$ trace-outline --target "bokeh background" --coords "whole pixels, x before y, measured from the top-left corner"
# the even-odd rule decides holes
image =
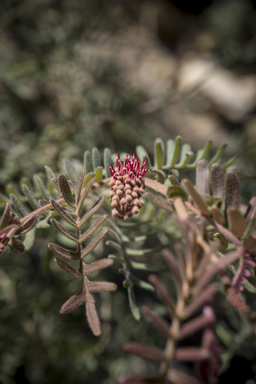
[[[207,140],[213,140],[213,149],[228,143],[227,157],[244,149],[244,154],[237,166],[247,174],[255,173],[256,153],[256,0],[206,0],[202,1],[168,0],[61,0],[1,0],[0,8],[0,192],[4,193],[7,184],[43,171],[43,165],[50,165],[55,172],[63,168],[63,158],[71,158],[79,164],[85,150],[108,147],[115,152],[133,152],[136,145],[143,144],[150,154],[153,150],[153,141],[157,136],[166,140],[179,135],[195,149],[202,147]],[[152,333],[147,322],[137,323],[130,314],[125,291],[122,287],[122,278],[115,267],[104,276],[120,285],[117,293],[102,296],[100,314],[103,321],[103,336],[97,341],[88,330],[82,308],[67,316],[60,316],[58,310],[70,293],[78,289],[70,279],[54,267],[52,255],[47,251],[47,242],[54,234],[42,232],[32,251],[24,255],[14,253],[0,262],[0,383],[6,384],[21,383],[90,383],[114,384],[118,375],[129,370],[138,371],[148,368],[143,361],[120,352],[122,343],[139,337],[139,341],[159,344],[158,337]],[[227,380],[230,371],[241,377],[242,384],[255,372],[256,346],[246,349],[250,335],[245,331],[231,352],[222,381]],[[255,189],[255,181],[241,181],[245,202]],[[150,304],[152,298],[138,290],[138,302]],[[106,255],[109,251],[103,248],[99,251]]]

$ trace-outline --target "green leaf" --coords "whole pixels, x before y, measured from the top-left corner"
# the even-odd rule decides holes
[[[162,139],[158,138],[155,140],[154,147],[154,164],[155,168],[160,169],[161,169],[164,161],[164,145]]]
[[[6,196],[1,193],[0,194],[0,208],[4,207],[5,206],[8,201],[9,203],[9,200]]]
[[[104,161],[105,177],[107,178],[111,177],[110,167],[112,163],[111,160],[111,152],[109,148],[105,148],[104,151],[104,156],[103,154]]]
[[[164,184],[165,176],[163,172],[159,170],[154,168],[150,168],[150,172],[155,173],[157,175],[156,180],[158,182],[162,184]]]
[[[193,156],[193,152],[191,152],[191,146],[188,144],[184,144],[181,149],[180,161],[174,166],[176,169],[183,168],[188,164],[190,160]]]
[[[173,175],[168,175],[168,178],[172,185],[175,185],[180,186],[180,184],[177,178]]]
[[[87,173],[84,179],[83,188],[85,188],[89,183],[91,180],[91,179],[95,178],[95,174],[96,173],[92,172],[88,174]]]
[[[45,168],[47,175],[48,179],[50,182],[52,178],[55,178],[55,174],[52,169],[48,166],[47,165],[43,167]]]
[[[45,219],[38,221],[37,225],[35,226],[39,229],[46,229],[50,228],[50,224],[49,226],[48,222],[52,215],[52,212],[49,212]]]
[[[115,231],[109,227],[107,226],[104,227],[108,229],[109,236],[110,235],[117,243],[122,244],[122,240],[116,231]]]
[[[227,144],[225,144],[218,150],[217,150],[216,154],[214,156],[209,162],[209,166],[210,166],[217,162],[220,158],[222,154],[225,150],[227,146]]]
[[[20,217],[24,217],[27,216],[28,213],[27,212],[18,200],[16,196],[14,194],[10,194],[11,205],[12,205]]]
[[[146,264],[146,263],[131,261],[131,266],[132,268],[137,270],[152,271],[157,271],[158,269],[158,268],[152,265]]]
[[[42,194],[45,200],[49,201],[53,198],[52,197],[48,191],[40,177],[37,175],[35,175],[34,178],[35,184],[38,188],[38,189]]]
[[[129,303],[133,317],[137,320],[139,321],[141,317],[141,315],[138,307],[136,303],[135,298],[134,291],[132,286],[128,287],[128,295]]]
[[[106,241],[106,245],[112,246],[114,248],[124,257],[124,251],[123,247],[119,244],[111,240],[107,240],[109,241]]]
[[[74,168],[72,164],[69,159],[64,159],[65,168],[66,168],[68,175],[71,181],[75,186],[76,183],[76,176]]]
[[[139,287],[150,291],[153,292],[155,291],[154,287],[150,284],[144,281],[137,278],[127,271],[125,271],[125,275],[128,275],[130,280],[137,286]]]
[[[173,186],[169,186],[167,190],[167,198],[170,199],[177,197],[180,197],[186,200],[188,199],[188,196],[184,189],[181,186],[177,185],[171,185]]]
[[[203,148],[197,151],[196,158],[194,162],[190,164],[188,164],[187,168],[190,169],[194,169],[196,166],[199,160],[205,159],[205,158],[208,154],[211,148],[212,142],[213,141],[208,141]]]
[[[222,165],[223,170],[227,170],[242,154],[244,152],[242,152],[238,154],[233,157],[228,161]]]
[[[29,203],[34,210],[41,208],[40,204],[38,202],[33,196],[31,192],[27,186],[28,185],[22,184],[22,188],[24,193],[27,198]]]
[[[67,204],[73,207],[74,207],[75,201],[69,185],[68,181],[64,175],[62,174],[60,174],[58,178],[59,186],[61,193]]]
[[[92,172],[93,170],[92,168],[91,155],[89,151],[85,151],[84,156],[84,166],[86,176],[87,174]]]
[[[20,202],[25,202],[24,196],[22,196],[14,184],[10,183],[8,185],[7,183],[6,190],[9,195],[11,195],[12,194],[16,196],[16,199]]]
[[[95,171],[95,182],[100,183],[102,179],[102,172],[103,168],[104,167],[100,166],[96,168]]]
[[[136,152],[137,158],[139,158],[142,162],[144,159],[144,155],[148,160],[148,165],[150,168],[150,163],[149,156],[146,150],[143,146],[139,145],[137,146],[136,147]]]
[[[141,249],[137,249],[125,248],[125,253],[130,256],[143,256],[148,254],[155,253],[159,252],[161,249],[157,248]]]
[[[167,159],[166,166],[163,168],[171,169],[169,168],[173,168],[178,160],[181,148],[181,137],[179,136],[177,136],[174,143],[173,140],[168,140],[167,143]]]
[[[36,228],[33,228],[32,230],[27,233],[25,239],[23,243],[25,248],[25,251],[29,251],[32,247],[34,243],[35,240],[35,236]]]
[[[100,155],[99,151],[95,146],[92,150],[92,158],[93,170],[95,171],[100,165]]]

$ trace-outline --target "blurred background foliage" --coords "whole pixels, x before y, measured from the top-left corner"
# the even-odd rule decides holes
[[[85,149],[109,147],[114,152],[133,152],[136,145],[141,144],[152,154],[154,137],[171,138],[179,134],[196,149],[212,138],[215,148],[228,141],[230,154],[245,149],[240,165],[246,173],[255,173],[256,111],[256,5],[254,0],[207,0],[200,2],[180,0],[131,1],[113,0],[1,0],[0,8],[0,191],[4,193],[6,184],[42,171],[45,163],[57,171],[62,168],[63,157],[81,161]],[[117,293],[101,295],[101,317],[103,324],[103,336],[96,341],[87,327],[82,308],[66,316],[59,315],[59,307],[77,288],[67,275],[55,269],[52,255],[47,251],[47,242],[54,239],[55,232],[42,232],[31,252],[24,255],[14,253],[1,261],[0,276],[1,325],[0,330],[0,382],[4,384],[23,383],[93,383],[112,384],[120,374],[130,369],[134,372],[144,372],[146,362],[120,352],[122,342],[136,339],[157,345],[161,342],[144,321],[137,323],[129,312],[126,293],[116,266],[100,274],[102,278],[117,282],[119,289]],[[243,383],[256,372],[256,345],[246,350],[246,357],[241,357],[242,346],[248,345],[248,333],[239,331],[240,338],[227,360],[226,369],[233,357],[232,372]],[[153,298],[138,289],[137,296],[138,303],[151,305]],[[243,183],[245,199],[255,191],[255,181]],[[224,341],[226,333],[220,322],[219,330]],[[99,252],[106,256],[110,251],[102,246]],[[154,304],[159,314],[165,309],[159,304]],[[229,378],[223,374],[223,382]]]

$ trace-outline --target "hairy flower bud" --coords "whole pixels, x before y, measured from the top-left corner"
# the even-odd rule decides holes
[[[144,160],[140,166],[140,160],[135,157],[135,153],[131,158],[131,154],[126,156],[125,162],[120,161],[120,157],[117,155],[116,168],[110,165],[110,170],[112,177],[109,184],[111,189],[109,196],[112,200],[111,206],[112,208],[112,214],[120,219],[127,219],[138,213],[140,208],[143,206],[143,202],[140,198],[143,193],[144,184],[143,182],[143,178],[147,170],[145,166],[147,160]]]

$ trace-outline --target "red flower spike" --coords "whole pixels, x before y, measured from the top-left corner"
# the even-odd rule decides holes
[[[145,166],[146,162],[145,159],[140,166],[140,160],[136,158],[134,153],[133,155],[126,155],[125,161],[120,161],[120,155],[117,156],[116,167],[110,166],[111,177],[110,186],[112,187],[109,195],[112,200],[112,214],[120,219],[126,219],[131,217],[140,211],[138,210],[143,206],[143,202],[140,198],[143,192],[144,183],[142,179],[145,175],[147,170]]]

